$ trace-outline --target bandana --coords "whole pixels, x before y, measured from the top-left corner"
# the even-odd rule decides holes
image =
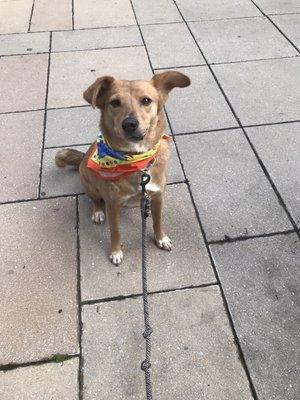
[[[87,167],[91,169],[95,175],[104,180],[114,181],[125,177],[135,172],[143,170],[149,166],[153,160],[160,146],[160,141],[151,150],[138,154],[126,154],[111,148],[101,133],[99,133],[93,150],[87,162]],[[170,135],[164,134],[162,138],[167,140],[171,139]]]

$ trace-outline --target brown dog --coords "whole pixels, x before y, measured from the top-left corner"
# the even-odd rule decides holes
[[[110,148],[128,155],[143,153],[152,149],[157,145],[158,149],[155,155],[154,161],[149,168],[151,179],[146,188],[151,200],[151,209],[155,239],[158,246],[166,250],[171,250],[171,240],[163,231],[161,219],[163,195],[166,182],[166,163],[169,156],[169,141],[162,138],[165,130],[165,118],[163,112],[163,107],[171,90],[176,87],[184,88],[190,85],[190,78],[174,70],[154,75],[151,81],[133,81],[117,80],[110,76],[105,76],[97,79],[83,94],[84,99],[95,108],[101,109],[100,127],[104,138],[109,144]],[[111,251],[110,258],[113,264],[117,265],[121,263],[123,256],[121,240],[119,230],[119,215],[121,207],[127,205],[136,205],[140,197],[140,185],[141,171],[135,172],[121,179],[114,181],[104,180],[95,175],[94,171],[86,166],[95,148],[94,142],[85,155],[77,150],[65,149],[58,152],[55,159],[57,166],[61,167],[71,165],[79,169],[82,182],[88,196],[93,200],[93,209],[92,220],[96,223],[102,223],[105,218],[103,203],[104,201],[106,214],[110,228],[111,240]]]

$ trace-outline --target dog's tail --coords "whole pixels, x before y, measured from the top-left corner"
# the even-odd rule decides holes
[[[85,155],[84,153],[77,150],[71,149],[63,149],[59,151],[58,152],[55,157],[55,162],[58,167],[63,168],[68,165],[70,166],[74,166],[74,168],[78,170],[81,163]]]

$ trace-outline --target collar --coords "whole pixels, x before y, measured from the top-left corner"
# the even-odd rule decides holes
[[[170,140],[172,138],[168,135],[164,134],[159,142],[151,149],[143,153],[135,154],[128,154],[112,149],[101,133],[99,133],[91,155],[88,160],[87,167],[91,169],[96,176],[105,180],[117,180],[127,176],[135,172],[143,170],[149,167],[154,161],[155,155],[159,148],[162,139]]]

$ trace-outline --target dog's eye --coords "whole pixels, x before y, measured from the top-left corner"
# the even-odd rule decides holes
[[[141,104],[146,106],[151,104],[152,100],[150,98],[146,97],[145,97],[141,100]]]
[[[120,106],[121,104],[120,100],[116,99],[114,101],[113,99],[110,103],[110,105],[114,108],[116,108]]]

